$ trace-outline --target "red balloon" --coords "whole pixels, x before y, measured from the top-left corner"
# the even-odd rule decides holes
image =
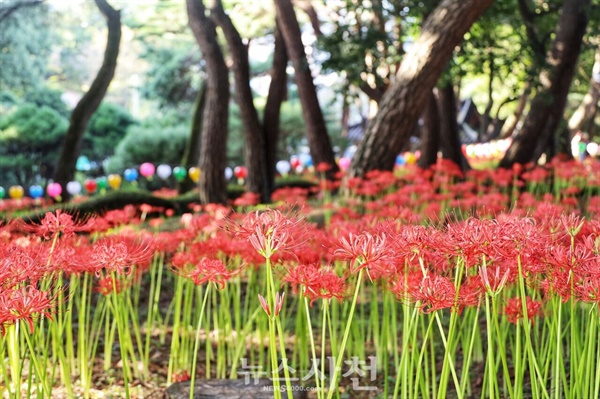
[[[293,169],[297,169],[301,164],[301,162],[299,158],[294,158],[290,160],[290,165],[291,165]]]
[[[87,179],[84,184],[84,186],[86,190],[89,194],[91,194],[95,192],[97,188],[97,182],[93,179]]]
[[[244,179],[247,175],[247,168],[243,166],[238,166],[234,168],[234,175],[239,179]]]

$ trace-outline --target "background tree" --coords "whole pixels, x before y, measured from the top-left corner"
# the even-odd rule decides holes
[[[229,107],[229,91],[228,70],[218,43],[215,26],[206,14],[206,9],[202,0],[186,0],[189,24],[205,60],[207,79],[207,89],[202,128],[200,150],[200,163],[201,175],[199,183],[200,200],[204,203],[224,203],[226,199],[226,188],[224,174],[226,163],[226,150],[228,111]]]
[[[121,35],[121,24],[119,12],[114,9],[104,0],[95,0],[97,7],[105,17],[107,21],[108,33],[106,48],[102,65],[90,88],[78,103],[71,114],[70,123],[65,138],[61,154],[56,165],[55,181],[64,187],[74,177],[76,162],[81,150],[83,134],[92,115],[98,108],[107,91],[115,72],[119,50]]]
[[[554,135],[562,119],[567,97],[581,48],[582,39],[586,29],[588,8],[590,4],[590,0],[565,0],[557,26],[557,32],[550,51],[547,56],[547,65],[540,74],[540,80],[543,90],[539,91],[532,101],[530,109],[524,121],[523,126],[507,151],[500,164],[501,167],[508,167],[517,162],[523,164],[537,160],[546,149],[553,144]]]
[[[461,40],[472,24],[492,4],[493,0],[467,1],[443,0],[427,20],[419,37],[407,53],[396,76],[396,80],[383,97],[378,114],[371,122],[366,133],[357,150],[351,166],[351,175],[360,176],[369,170],[393,168],[396,156],[402,149],[426,103],[430,93],[448,62],[455,47]]]
[[[322,111],[320,107],[310,68],[307,61],[299,25],[292,4],[290,0],[275,0],[277,20],[285,42],[287,51],[295,71],[294,77],[298,87],[298,92],[302,106],[304,118],[306,125],[306,133],[313,161],[315,165],[323,162],[331,165],[333,171],[337,170],[337,166],[329,137],[327,131]]]

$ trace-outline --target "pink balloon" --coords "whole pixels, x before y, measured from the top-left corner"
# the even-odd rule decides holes
[[[344,157],[339,159],[339,165],[340,169],[345,170],[349,168],[351,163],[351,159]]]
[[[149,177],[153,175],[155,172],[155,168],[153,164],[147,162],[140,165],[140,174],[145,177]]]
[[[48,195],[53,198],[59,197],[62,192],[62,188],[60,184],[58,183],[52,183],[48,185],[46,190]]]

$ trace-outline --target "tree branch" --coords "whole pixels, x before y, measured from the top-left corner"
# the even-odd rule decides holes
[[[21,8],[39,5],[45,1],[43,0],[35,0],[31,1],[27,1],[19,2],[9,6],[0,7],[0,22],[1,22],[9,18],[11,14],[12,14]]]

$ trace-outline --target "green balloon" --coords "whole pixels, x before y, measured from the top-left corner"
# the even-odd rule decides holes
[[[0,187],[0,199],[3,199],[5,197],[6,193],[5,189],[1,186]]]
[[[99,177],[96,179],[97,185],[98,190],[103,190],[108,188],[108,181],[106,177],[102,176],[103,177]]]
[[[180,166],[173,168],[173,175],[178,182],[182,182],[186,177],[187,176],[187,172],[185,168],[183,167],[178,167]]]

